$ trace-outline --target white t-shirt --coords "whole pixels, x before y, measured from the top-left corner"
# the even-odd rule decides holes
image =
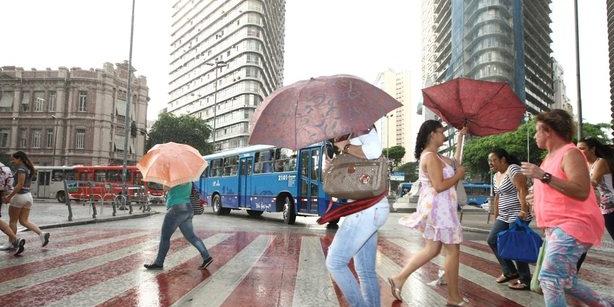
[[[383,149],[378,135],[375,129],[370,129],[369,133],[361,135],[351,139],[349,142],[351,145],[362,146],[361,148],[364,154],[367,159],[376,159],[380,157]]]

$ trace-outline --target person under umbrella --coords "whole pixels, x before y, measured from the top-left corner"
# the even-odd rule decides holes
[[[143,174],[143,180],[162,183],[166,192],[166,205],[167,209],[161,229],[160,242],[156,259],[151,263],[143,265],[148,270],[163,268],[165,258],[170,247],[170,239],[173,233],[179,228],[185,239],[197,249],[204,260],[198,269],[206,269],[213,261],[203,241],[194,233],[192,219],[194,214],[191,202],[192,181],[198,178],[206,166],[206,162],[197,150],[188,145],[172,143],[155,145],[136,165]]]

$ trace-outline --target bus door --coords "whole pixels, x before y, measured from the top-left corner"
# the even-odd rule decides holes
[[[34,194],[35,194],[37,198],[45,198],[47,197],[47,193],[49,189],[51,174],[51,170],[39,170],[41,171],[37,171],[37,189]]]
[[[300,152],[300,187],[298,200],[296,202],[298,212],[309,213],[318,213],[318,200],[323,192],[321,188],[321,148],[312,148],[302,149]]]
[[[249,199],[251,189],[251,185],[253,158],[251,157],[244,157],[239,160],[238,192],[237,190],[238,198],[238,207],[251,207],[251,203]]]

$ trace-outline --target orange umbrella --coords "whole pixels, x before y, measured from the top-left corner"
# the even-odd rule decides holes
[[[181,184],[198,180],[205,169],[207,164],[199,152],[199,151],[189,145],[170,142],[169,143],[157,144],[148,151],[136,165],[143,175],[143,180],[149,182],[156,182],[171,187]]]

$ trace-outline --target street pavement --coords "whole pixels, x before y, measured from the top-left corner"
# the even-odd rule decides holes
[[[141,266],[155,259],[159,233],[164,214],[155,214],[147,217],[49,229],[52,239],[47,247],[41,248],[39,239],[31,232],[20,232],[27,241],[25,252],[17,258],[8,252],[0,252],[0,305],[5,306],[289,306],[348,306],[327,271],[323,260],[335,232],[315,223],[315,217],[298,217],[296,225],[283,225],[281,214],[265,214],[260,218],[252,218],[243,212],[233,211],[230,216],[214,216],[207,207],[206,214],[194,217],[195,231],[204,241],[214,259],[213,264],[203,271],[196,269],[202,260],[195,249],[184,240],[178,231],[173,237],[171,247],[162,271],[147,271]],[[398,219],[408,213],[394,211],[380,231],[378,245],[377,266],[383,306],[445,306],[446,286],[432,286],[444,258],[439,256],[412,275],[403,290],[404,303],[394,302],[385,278],[398,272],[409,257],[423,245],[421,234],[398,224]],[[484,241],[486,234],[481,231],[466,231],[461,248],[460,269],[461,289],[473,306],[544,306],[543,297],[533,292],[512,290],[493,281],[500,273],[499,265]],[[579,275],[583,282],[601,293],[613,293],[614,262],[611,251],[603,249],[591,251]],[[48,214],[64,205],[49,202],[36,202],[31,220],[49,226],[61,219],[34,214],[37,210]],[[467,212],[463,214],[463,222],[477,227],[480,216]],[[111,217],[104,214],[96,219],[101,221]],[[7,221],[5,205],[2,218]],[[154,211],[163,211],[163,207],[154,207]],[[74,206],[81,209],[84,216],[87,208]],[[572,300],[572,305],[581,306]]]

